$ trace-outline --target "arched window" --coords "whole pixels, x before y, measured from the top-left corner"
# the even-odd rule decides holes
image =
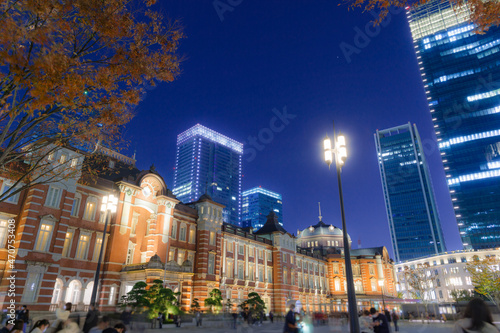
[[[80,281],[76,280],[72,280],[74,281],[71,281],[67,289],[66,293],[65,302],[70,302],[74,304],[78,304],[80,300],[80,295],[82,287]]]
[[[59,304],[59,303],[61,300],[61,293],[63,285],[63,283],[61,279],[57,278],[56,281],[54,288],[51,304]]]
[[[91,297],[93,289],[94,283],[93,281],[92,281],[88,283],[86,289],[85,287],[84,297],[83,301],[85,305],[90,305]]]

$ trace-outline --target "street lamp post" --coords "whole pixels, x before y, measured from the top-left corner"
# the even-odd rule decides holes
[[[328,165],[330,167],[333,162],[333,156],[335,156],[339,193],[343,232],[344,252],[346,273],[346,277],[348,300],[348,306],[350,322],[350,333],[359,333],[360,331],[357,306],[351,262],[349,242],[345,219],[342,187],[341,180],[341,169],[345,161],[347,154],[345,139],[344,135],[335,136],[335,127],[334,130],[334,141],[335,147],[332,148],[331,140],[326,136],[324,140],[324,153],[325,161]]]
[[[111,217],[111,214],[116,212],[118,200],[114,195],[111,194],[103,197],[102,202],[101,208],[101,212],[106,214],[101,246],[96,270],[90,304],[95,304],[96,302],[97,292],[100,274],[101,263],[104,250],[105,241],[105,237],[107,229],[108,223]]]
[[[383,305],[383,309],[385,312],[386,307],[385,307],[384,290],[384,280],[379,280],[378,283],[381,288],[382,299]]]

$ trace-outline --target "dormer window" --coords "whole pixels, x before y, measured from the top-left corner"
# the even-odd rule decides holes
[[[109,167],[109,168],[113,169],[115,166],[115,161],[111,160],[110,160],[108,165]]]
[[[59,161],[60,164],[64,164],[68,159],[68,155],[66,154],[61,154]]]

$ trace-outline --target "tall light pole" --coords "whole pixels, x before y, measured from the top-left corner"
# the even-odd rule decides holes
[[[382,279],[378,281],[378,283],[381,288],[382,299],[383,305],[383,310],[384,312],[386,308],[385,304],[384,293],[384,280]]]
[[[90,304],[96,305],[96,301],[98,285],[99,281],[101,264],[103,255],[106,236],[107,227],[112,213],[116,213],[117,206],[118,200],[114,195],[111,194],[103,197],[102,202],[101,208],[101,212],[106,214],[101,246],[96,270]]]
[[[324,155],[325,161],[328,165],[330,167],[333,162],[333,156],[335,156],[339,193],[342,222],[344,249],[344,253],[346,273],[346,279],[348,299],[348,305],[350,324],[350,333],[359,333],[360,331],[357,306],[351,262],[349,240],[346,226],[344,208],[342,187],[341,180],[341,169],[347,156],[346,143],[345,138],[342,134],[336,137],[334,125],[333,127],[334,133],[334,141],[335,147],[332,148],[331,140],[326,136],[324,140]]]

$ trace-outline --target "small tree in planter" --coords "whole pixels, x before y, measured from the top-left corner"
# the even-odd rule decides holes
[[[190,308],[192,313],[196,313],[196,312],[200,311],[200,304],[199,306],[198,298],[194,298],[191,304]]]
[[[209,307],[211,312],[214,313],[218,313],[222,308],[222,294],[220,290],[218,289],[213,289],[209,294],[209,298],[205,299],[205,306]]]

